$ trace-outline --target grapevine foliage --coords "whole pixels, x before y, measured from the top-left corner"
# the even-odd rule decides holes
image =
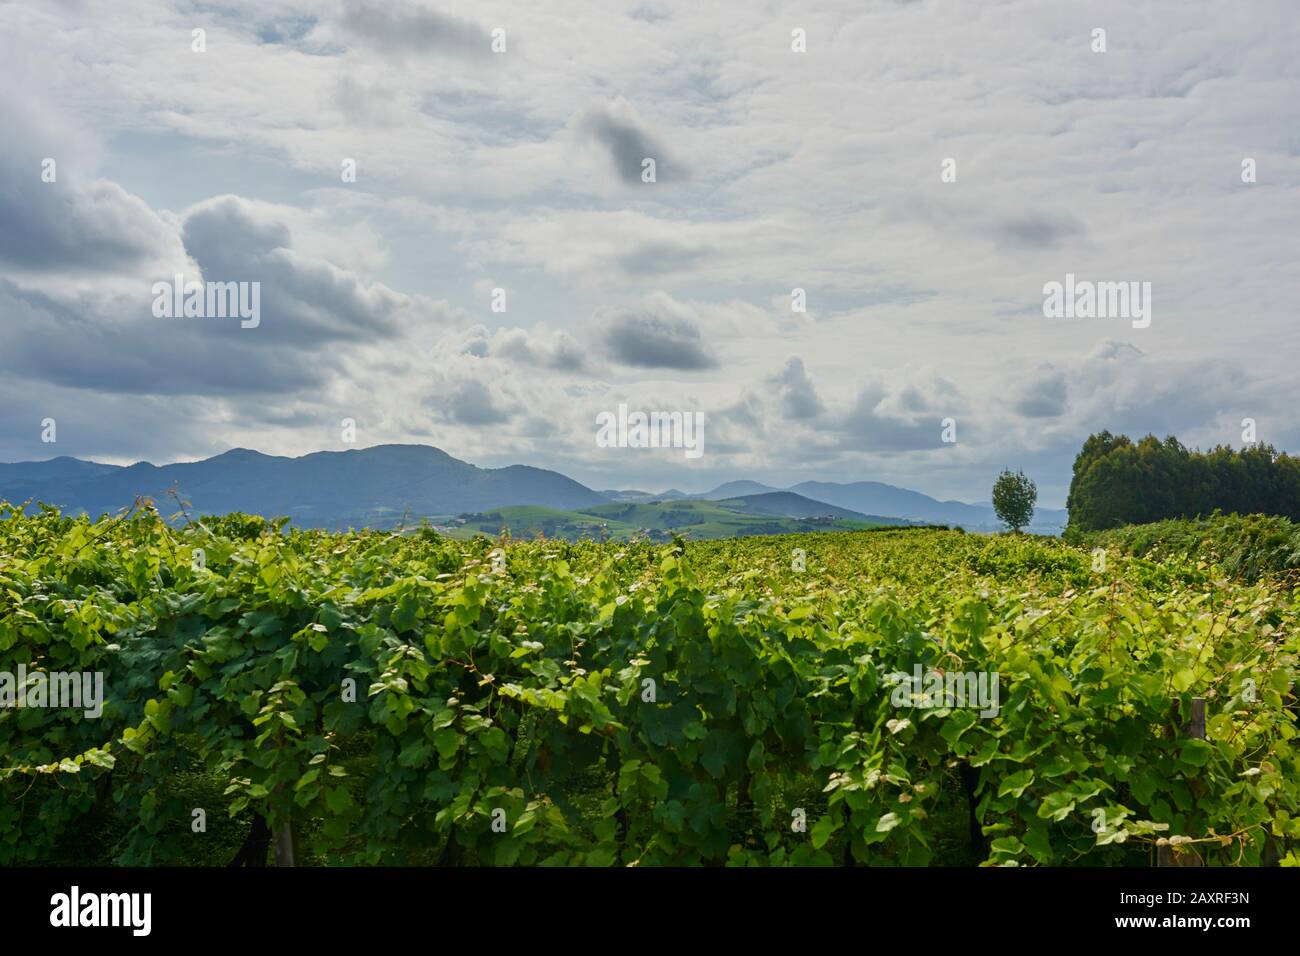
[[[990,864],[1148,864],[1160,839],[1211,864],[1296,863],[1300,831],[1300,766],[1295,747],[1296,602],[1282,585],[1232,582],[1212,567],[1188,574],[1117,554],[1097,573],[1088,552],[1055,541],[928,530],[821,534],[664,545],[445,540],[432,533],[305,533],[241,515],[171,526],[149,508],[101,522],[6,507],[0,514],[0,670],[102,671],[107,700],[98,720],[69,709],[0,709],[0,864],[45,862],[105,813],[129,822],[112,852],[118,863],[177,863],[195,858],[191,811],[174,784],[182,771],[217,776],[226,787],[218,813],[311,832],[312,860],[329,863],[645,865],[922,864],[954,862],[953,839],[943,823],[974,809],[973,860]],[[982,719],[974,708],[896,707],[889,674],[925,669],[999,674],[1000,713]],[[1206,739],[1185,736],[1193,697],[1207,701]]]

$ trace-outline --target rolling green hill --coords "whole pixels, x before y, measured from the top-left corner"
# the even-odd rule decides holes
[[[504,529],[513,537],[532,537],[538,535],[569,540],[590,539],[629,539],[641,535],[652,540],[668,540],[675,533],[695,540],[825,530],[846,530],[908,524],[900,519],[874,518],[789,495],[800,501],[785,505],[806,515],[781,514],[771,501],[754,502],[742,497],[718,502],[690,499],[641,503],[617,502],[571,511],[530,506],[517,506],[461,516],[444,529],[454,538],[470,538],[478,534],[497,535]],[[751,496],[760,499],[772,496]]]
[[[890,524],[902,525],[907,523],[906,519],[888,518],[879,518],[816,500],[788,491],[771,492],[741,495],[715,501],[718,506],[751,514],[760,514],[802,518],[815,518],[830,517],[841,519],[859,521],[865,520]]]

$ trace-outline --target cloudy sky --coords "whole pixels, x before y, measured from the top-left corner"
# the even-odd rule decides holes
[[[1255,418],[1260,440],[1300,450],[1300,241],[1300,19],[1293,0],[1057,2],[1034,0],[818,0],[808,3],[629,0],[172,0],[25,0],[0,5],[0,461],[76,456],[116,462],[195,460],[238,446],[284,455],[393,442],[428,443],[482,466],[523,463],[555,468],[593,487],[701,490],[725,479],[887,481],[940,496],[983,501],[998,469],[1022,467],[1039,482],[1041,505],[1063,505],[1073,454],[1090,431],[1175,434],[1191,445],[1241,444],[1241,419]],[[704,453],[597,447],[595,417],[618,407],[705,413]],[[1150,327],[1121,318],[1044,318],[1043,285],[1066,277],[1152,283]],[[261,322],[155,317],[153,283],[186,280],[260,282]],[[342,419],[356,420],[356,446],[343,441]],[[956,442],[942,441],[943,418],[956,420]],[[806,291],[807,312],[792,311],[793,289]],[[56,443],[41,442],[47,418],[57,421]],[[644,158],[655,159],[655,182],[643,182]]]

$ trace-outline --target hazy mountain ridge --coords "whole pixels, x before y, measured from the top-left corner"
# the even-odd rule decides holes
[[[247,512],[271,517],[288,516],[296,526],[333,528],[370,526],[389,527],[402,521],[481,513],[503,507],[532,506],[577,512],[604,504],[688,500],[727,502],[746,513],[795,518],[946,523],[987,530],[999,525],[991,506],[937,500],[921,493],[877,482],[804,482],[783,490],[750,480],[730,481],[700,495],[688,495],[674,488],[657,494],[636,490],[596,491],[558,472],[525,465],[481,469],[432,446],[392,444],[354,450],[317,452],[295,458],[272,456],[240,447],[202,461],[157,466],[144,461],[124,467],[65,457],[42,461],[0,464],[0,497],[15,503],[31,500],[97,516],[129,507],[140,495],[154,498],[165,515],[176,511],[173,488],[193,513]],[[1032,527],[1051,529],[1065,525],[1066,512],[1040,508]]]
[[[717,500],[778,492],[784,490],[749,480],[736,480],[723,483],[713,489],[698,496],[708,500]]]
[[[42,461],[31,461],[15,463],[0,463],[0,486],[29,481],[45,481],[53,479],[70,479],[94,477],[119,470],[121,466],[112,465],[82,460],[66,456]]]
[[[298,458],[273,457],[241,448],[198,462],[159,466],[143,462],[97,476],[11,483],[0,473],[0,496],[18,502],[32,497],[71,511],[85,511],[96,516],[128,507],[140,494],[155,498],[164,514],[175,510],[168,493],[174,487],[195,513],[222,513],[232,511],[290,517],[295,525],[332,528],[363,524],[390,525],[402,519],[472,512],[514,504],[533,504],[562,509],[579,508],[607,502],[604,496],[559,473],[522,465],[485,469],[463,462],[434,447],[414,445],[385,445],[359,450],[314,453]]]
[[[865,515],[905,518],[914,521],[955,525],[978,529],[992,529],[1002,526],[992,506],[987,504],[974,504],[953,500],[942,501],[919,492],[879,482],[863,481],[848,483],[804,481],[783,491]],[[776,493],[782,491],[758,482],[743,480],[725,483],[699,496],[711,500],[741,496]],[[1065,510],[1037,508],[1031,527],[1042,529],[1058,529],[1064,527],[1068,517]]]
[[[789,490],[842,507],[933,522],[983,528],[995,528],[1001,525],[991,504],[973,504],[952,500],[941,501],[918,492],[878,482],[864,481],[843,484],[830,482],[807,481],[794,486]],[[1064,510],[1038,508],[1031,526],[1064,526],[1068,515]]]

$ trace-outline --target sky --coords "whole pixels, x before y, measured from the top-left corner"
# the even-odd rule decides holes
[[[194,461],[238,446],[284,456],[397,442],[430,444],[482,467],[521,463],[556,469],[594,488],[699,491],[741,477],[783,487],[805,480],[890,482],[940,497],[983,502],[1002,468],[1022,469],[1038,483],[1040,506],[1063,506],[1074,456],[1090,432],[1174,435],[1190,446],[1241,445],[1247,417],[1261,442],[1299,451],[1300,13],[1293,0],[1066,2],[1030,0],[824,0],[817,2],[282,0],[0,0],[0,462],[72,456],[116,463]],[[704,414],[703,452],[597,445],[598,414],[628,409]],[[1045,284],[1081,281],[1150,283],[1150,318],[1045,316]],[[157,315],[155,283],[258,282],[260,320]]]

